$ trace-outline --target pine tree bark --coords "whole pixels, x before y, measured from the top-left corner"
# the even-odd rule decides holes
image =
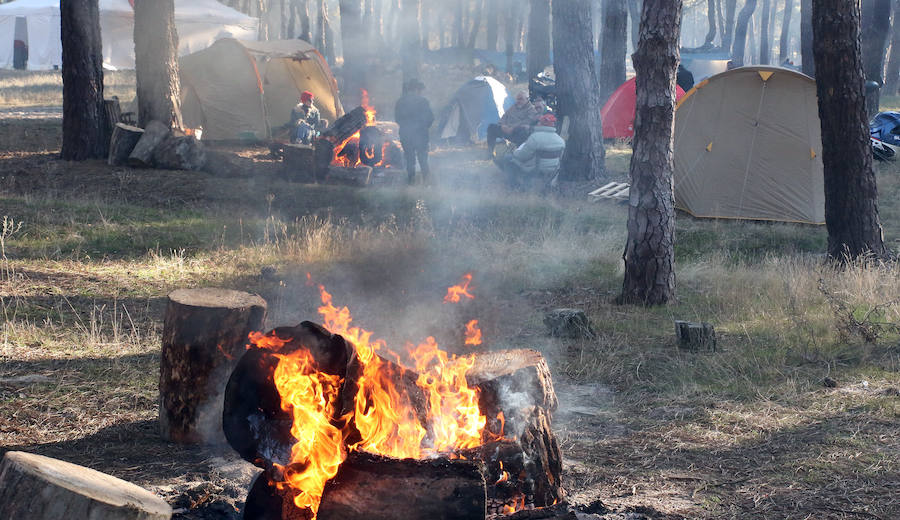
[[[566,180],[595,179],[603,174],[605,165],[605,152],[603,147],[601,125],[601,112],[603,101],[600,96],[594,61],[590,0],[555,0],[552,4],[554,63],[556,78],[556,89],[560,116],[570,118],[569,137],[561,164],[560,178]]]
[[[486,13],[486,49],[493,52],[497,51],[498,36],[499,30],[499,8],[500,0],[487,0]]]
[[[760,30],[759,63],[763,65],[770,65],[770,41],[769,37],[770,29],[770,0],[763,0]]]
[[[358,106],[361,102],[361,90],[367,87],[367,69],[364,52],[366,48],[362,18],[361,4],[360,0],[340,0],[339,4],[341,23],[341,34],[343,58],[344,59],[343,72],[344,85],[342,90],[344,106]]]
[[[309,0],[294,0],[300,24],[300,31],[296,38],[298,38],[308,42],[312,42],[311,27],[311,22],[309,4]]]
[[[734,37],[735,21],[735,17],[737,2],[737,0],[725,0],[725,24],[723,28],[722,47],[727,51],[731,50]]]
[[[403,0],[401,15],[401,67],[404,84],[412,79],[417,79],[421,77],[422,46],[421,37],[419,33],[422,0]]]
[[[601,57],[599,74],[600,92],[600,97],[603,103],[626,79],[626,69],[625,64],[627,49],[627,9],[626,0],[609,0],[603,4],[602,12],[604,29],[602,33],[600,49]]]
[[[794,0],[785,0],[781,31],[779,53],[779,64],[783,64],[790,57],[790,28],[794,6]]]
[[[732,50],[732,60],[736,68],[744,65],[744,61],[748,28],[754,11],[757,5],[757,0],[747,0],[740,12],[736,24],[734,34],[734,40]]]
[[[179,129],[183,127],[180,109],[180,91],[177,55],[178,41],[174,17],[174,0],[134,0],[134,19],[135,67],[138,103],[138,126],[145,127],[150,121],[157,120],[171,128]]]
[[[896,95],[900,86],[900,0],[894,0],[893,9],[893,20],[890,53],[887,66],[885,85],[882,92],[890,96]]]
[[[873,81],[880,85],[884,83],[883,74],[886,49],[890,27],[891,0],[862,0],[860,25],[863,68],[866,81]],[[874,89],[866,96],[866,110],[868,117],[872,117],[879,111],[880,97],[880,89]]]
[[[550,28],[550,0],[529,0],[530,10],[528,21],[526,68],[528,79],[532,78],[545,69],[551,63],[550,52],[551,43]]]
[[[860,9],[858,0],[812,0],[812,19],[819,116],[821,122],[825,196],[825,215],[828,234],[828,256],[839,261],[871,255],[883,258],[885,251],[878,210],[876,181],[872,165],[872,157],[863,86],[864,75],[860,42]]]
[[[629,205],[628,236],[624,253],[625,273],[620,303],[647,305],[659,305],[668,303],[675,298],[674,238],[673,145],[676,75],[679,58],[679,43],[682,0],[644,0],[641,23],[641,39],[633,58],[636,74],[636,105],[635,130],[630,171],[631,183]]]
[[[812,9],[812,0],[801,0],[801,69],[804,74],[814,78],[816,74],[815,58],[815,54],[813,50]]]
[[[107,155],[110,136],[106,130],[106,115],[103,96],[103,77],[99,12],[98,0],[62,0],[60,6],[61,26],[63,98],[63,133],[61,157],[66,160],[83,160],[91,158],[101,158]]]

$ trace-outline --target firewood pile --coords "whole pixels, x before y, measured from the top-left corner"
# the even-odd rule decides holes
[[[158,121],[151,121],[144,129],[118,122],[114,127],[110,141],[108,165],[115,166],[126,164],[130,166],[199,171],[204,169],[207,163],[207,154],[202,144],[196,135],[191,135],[179,130],[170,130],[168,126]]]
[[[561,483],[561,453],[551,429],[551,414],[557,404],[547,364],[539,352],[531,350],[504,350],[475,354],[465,376],[469,386],[477,391],[477,408],[487,419],[477,446],[431,453],[421,458],[395,458],[351,447],[360,441],[359,413],[369,413],[379,402],[358,403],[360,385],[365,383],[360,355],[353,343],[315,323],[304,322],[297,326],[277,328],[258,338],[238,362],[226,386],[223,423],[226,440],[245,459],[263,469],[248,494],[244,519],[312,518],[312,511],[295,505],[303,490],[285,483],[293,474],[317,463],[311,459],[301,463],[292,456],[296,442],[291,407],[284,404],[274,379],[280,362],[298,355],[309,356],[319,372],[341,383],[329,400],[333,410],[330,422],[341,430],[342,451],[347,455],[322,492],[317,519],[486,519],[520,511],[547,508],[565,499]],[[406,394],[415,409],[414,423],[426,424],[427,411],[436,406],[418,384],[423,374],[386,359],[379,359],[398,392]]]

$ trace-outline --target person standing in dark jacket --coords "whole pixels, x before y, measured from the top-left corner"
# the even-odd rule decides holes
[[[395,107],[395,119],[399,127],[399,137],[404,151],[409,183],[414,185],[417,159],[424,183],[429,181],[428,151],[429,145],[429,130],[433,123],[434,117],[429,101],[421,95],[425,87],[423,83],[417,79],[411,79],[405,86],[404,93],[398,100]]]

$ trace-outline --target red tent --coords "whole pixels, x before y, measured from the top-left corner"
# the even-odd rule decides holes
[[[631,78],[621,85],[608,99],[602,109],[602,133],[604,139],[625,138],[633,137],[634,131],[633,125],[636,107],[636,94],[635,79]],[[685,93],[680,87],[676,86],[676,99],[680,99]]]

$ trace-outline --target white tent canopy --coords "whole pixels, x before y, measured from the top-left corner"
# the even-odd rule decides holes
[[[12,68],[15,19],[21,17],[25,19],[27,28],[28,70],[47,70],[61,65],[60,19],[59,0],[16,0],[5,4],[0,4],[0,68]],[[176,29],[179,39],[179,55],[185,55],[206,48],[219,38],[226,37],[245,39],[255,39],[257,35],[258,20],[226,6],[215,0],[175,0]],[[129,0],[100,0],[100,18],[104,67],[113,69],[134,68],[133,26],[134,22],[133,9]]]

